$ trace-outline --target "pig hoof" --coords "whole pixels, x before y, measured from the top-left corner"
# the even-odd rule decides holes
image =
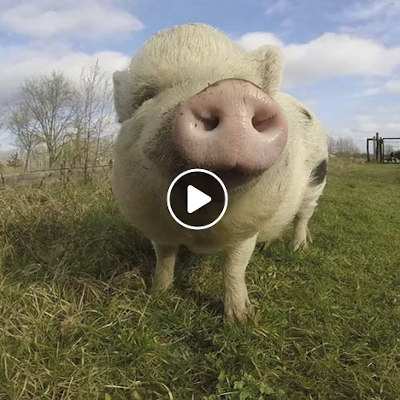
[[[154,280],[151,288],[151,292],[154,294],[157,294],[162,292],[165,291],[171,287],[172,283],[172,282],[165,281],[161,281],[156,279],[157,280]]]
[[[306,239],[302,239],[304,240],[294,240],[292,243],[292,247],[293,251],[306,250],[308,247],[308,243]]]
[[[294,238],[293,242],[292,240],[292,245],[293,251],[304,250],[308,249],[310,243],[311,245],[312,241],[312,238],[310,232],[307,227],[307,229],[305,233]]]
[[[308,228],[305,228],[307,229],[303,231],[299,234],[296,234],[292,242],[292,247],[294,251],[302,250],[306,250],[308,247],[312,242],[312,238],[310,232]]]
[[[246,322],[250,318],[253,313],[253,308],[248,298],[242,303],[238,303],[240,302],[235,303],[225,300],[225,322],[233,322],[235,321],[240,322]]]

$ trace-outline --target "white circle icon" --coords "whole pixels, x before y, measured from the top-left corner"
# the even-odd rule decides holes
[[[181,173],[174,178],[169,187],[167,193],[167,206],[170,213],[174,220],[183,227],[193,230],[203,230],[211,227],[218,223],[225,213],[228,205],[228,193],[225,185],[219,176],[212,172],[205,169],[197,168],[187,170]],[[214,198],[210,191],[208,193],[208,187],[204,183],[204,175],[203,178],[203,183],[201,187],[196,186],[196,177],[203,173],[209,177],[210,188],[212,185],[214,189],[212,193],[217,189],[219,196],[223,201],[217,203],[220,204],[218,214],[213,216],[213,220],[202,225],[195,225],[184,221],[185,216],[189,217],[197,212],[201,212],[208,204],[213,205]],[[179,193],[179,200],[187,205],[179,217],[177,211],[174,206],[173,201],[173,193],[177,186],[184,181],[181,179],[189,174],[193,176],[193,180],[189,177],[188,182],[183,184]]]

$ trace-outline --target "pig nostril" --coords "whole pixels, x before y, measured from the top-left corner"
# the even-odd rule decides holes
[[[215,129],[219,124],[219,118],[217,117],[211,117],[209,118],[201,118],[201,120],[204,126],[204,128],[206,131],[210,131]]]
[[[258,132],[262,132],[264,131],[272,125],[275,115],[273,115],[266,118],[258,118],[255,116],[252,117],[252,125]]]

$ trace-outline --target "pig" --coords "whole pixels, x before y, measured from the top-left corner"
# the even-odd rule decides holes
[[[257,242],[269,243],[281,236],[284,231],[294,223],[294,236],[292,244],[295,250],[306,247],[311,240],[308,225],[326,183],[328,153],[326,132],[313,113],[296,99],[280,91],[282,76],[282,57],[280,49],[269,45],[247,52],[222,32],[206,24],[185,24],[161,31],[152,37],[133,57],[127,70],[115,72],[113,76],[115,107],[121,127],[115,144],[112,183],[113,192],[122,213],[154,246],[156,261],[152,290],[155,293],[168,289],[173,281],[175,263],[179,247],[184,246],[195,253],[223,252],[224,312],[226,320],[244,321],[252,314],[245,280],[245,272]],[[229,205],[223,218],[216,225],[204,230],[191,230],[177,224],[168,212],[166,196],[170,183],[177,174],[191,168],[203,168],[217,173],[221,178],[228,177],[226,185],[229,196]]]

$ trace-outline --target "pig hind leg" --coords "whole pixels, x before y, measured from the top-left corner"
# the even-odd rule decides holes
[[[295,251],[307,248],[308,243],[312,243],[311,235],[308,226],[309,221],[313,214],[318,203],[318,200],[326,184],[326,179],[327,165],[326,160],[322,160],[312,171],[310,177],[310,181],[305,193],[304,197],[299,210],[295,217],[294,228],[294,237],[292,242],[292,246]]]
[[[173,281],[176,258],[178,250],[177,246],[164,245],[153,242],[153,246],[155,250],[156,256],[156,266],[153,280],[152,291],[156,293],[168,289],[171,285]]]

